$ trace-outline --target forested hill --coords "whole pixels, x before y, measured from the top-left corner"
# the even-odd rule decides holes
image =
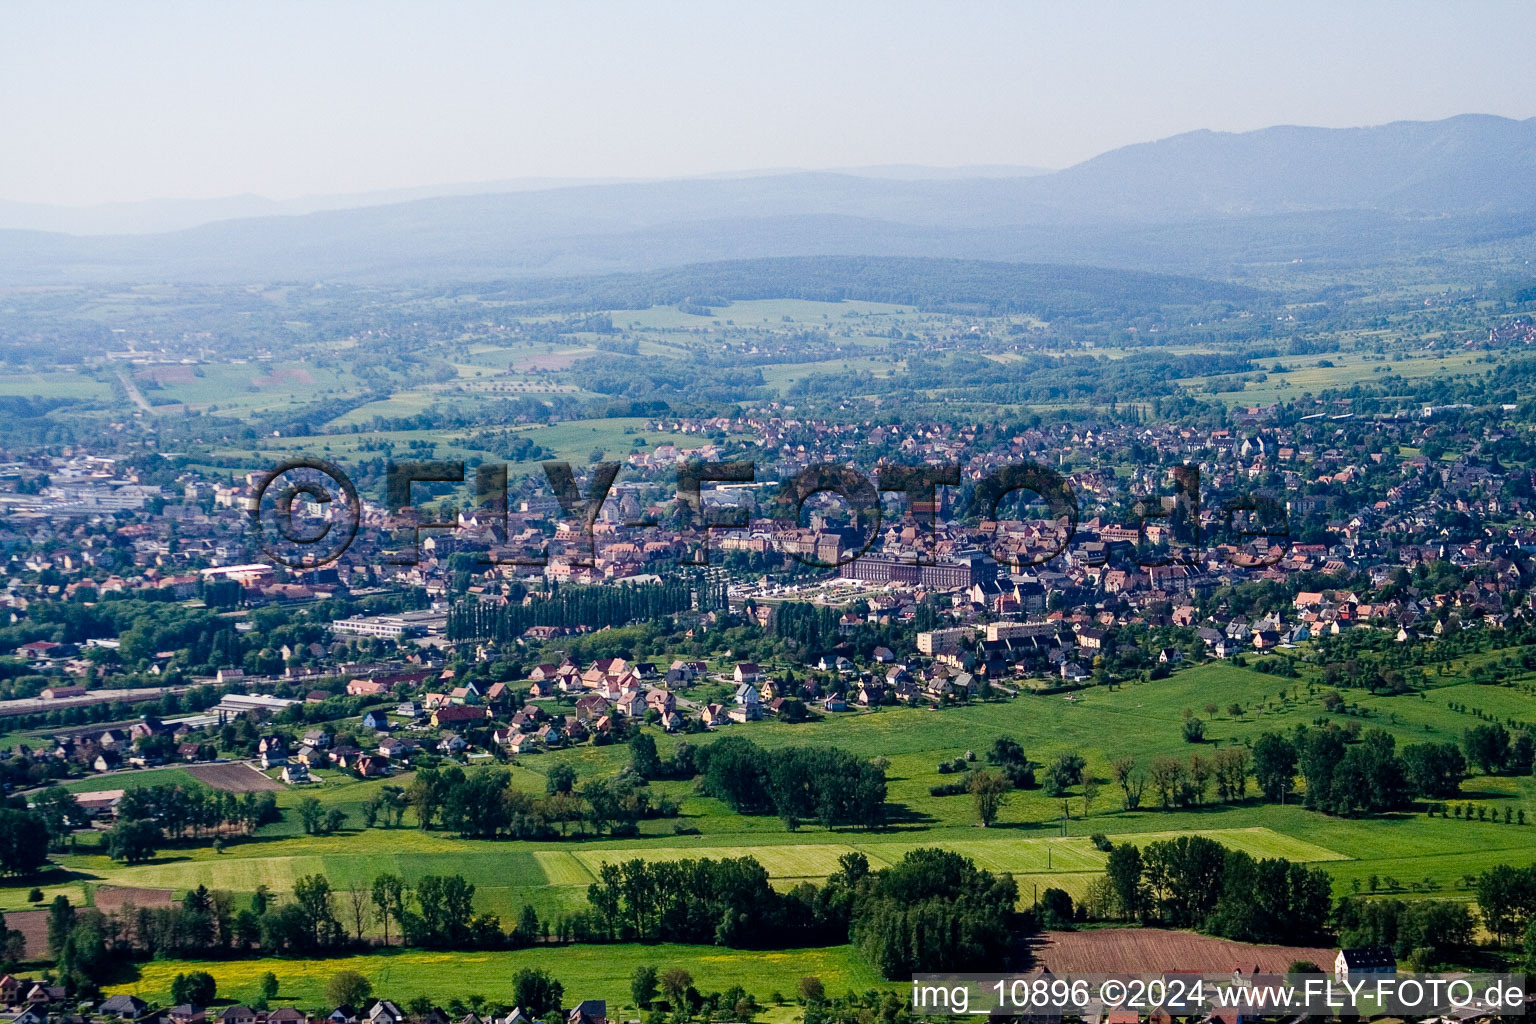
[[[1173,306],[1198,307],[1214,303],[1250,305],[1267,301],[1268,293],[1245,286],[1190,277],[1088,266],[992,262],[976,260],[837,256],[815,256],[712,262],[653,271],[588,278],[532,279],[514,281],[482,293],[487,298],[525,301],[539,311],[646,308],[657,305],[677,305],[702,310],[740,300],[790,298],[824,301],[864,300],[916,306],[925,310],[995,314],[1030,313],[1053,318],[1097,314],[1128,314]]]

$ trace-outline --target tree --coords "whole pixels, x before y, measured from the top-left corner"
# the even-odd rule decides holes
[[[385,873],[375,877],[371,890],[371,898],[383,928],[385,945],[389,944],[389,923],[392,918],[399,921],[403,912],[406,887],[403,879],[393,874]]]
[[[260,977],[258,984],[258,991],[261,1001],[268,1003],[276,999],[279,993],[279,980],[273,972],[267,971]]]
[[[1317,941],[1324,932],[1331,907],[1331,879],[1325,872],[1278,858],[1256,860],[1242,851],[1229,851],[1222,866],[1218,898],[1204,926],[1215,934],[1238,941],[1297,945]]]
[[[1214,774],[1216,780],[1218,800],[1228,802],[1242,799],[1245,795],[1250,766],[1249,754],[1244,748],[1235,746],[1218,751],[1212,760]]]
[[[178,973],[173,980],[170,992],[172,1003],[179,1005],[189,1005],[201,1008],[206,1007],[216,998],[216,983],[211,974],[203,971],[194,971],[186,974]]]
[[[988,827],[994,823],[1011,787],[1007,781],[1000,773],[983,769],[972,773],[968,783],[968,788],[973,797],[979,822],[984,827]]]
[[[48,913],[47,937],[49,952],[56,960],[75,925],[76,915],[68,897],[60,893],[51,903]]]
[[[1190,743],[1200,743],[1204,741],[1205,735],[1205,726],[1203,721],[1195,716],[1184,721],[1182,728],[1182,735],[1185,742]]]
[[[332,1007],[343,1006],[361,1007],[373,992],[370,981],[359,972],[352,970],[342,970],[334,973],[327,981],[325,987],[325,995],[328,1002]]]
[[[1510,738],[1508,732],[1501,723],[1479,724],[1464,733],[1463,746],[1468,760],[1477,765],[1484,774],[1492,774],[1504,770],[1510,758]]]
[[[974,862],[952,851],[925,847],[908,853],[896,865],[873,874],[855,902],[848,935],[870,963],[887,979],[905,978],[916,972],[938,973],[963,969],[963,965],[984,962],[1006,965],[1013,949],[1010,925],[1019,890],[1013,878],[978,869]]]
[[[1024,750],[1017,740],[1011,737],[999,736],[994,741],[987,755],[988,764],[999,767],[1011,765],[1028,763]]]
[[[354,925],[355,936],[358,943],[362,943],[364,929],[370,918],[370,905],[371,895],[369,891],[360,888],[347,891],[347,902]]]
[[[1060,754],[1044,771],[1043,785],[1048,796],[1057,797],[1062,796],[1068,788],[1081,782],[1086,762],[1082,756],[1074,752]]]
[[[1116,759],[1112,764],[1112,770],[1116,783],[1122,791],[1124,807],[1127,811],[1139,808],[1146,783],[1146,774],[1137,764],[1133,756],[1126,755]]]
[[[649,1008],[658,993],[658,969],[653,965],[641,965],[636,968],[632,976],[630,990],[633,1003],[636,1007],[642,1009]]]
[[[49,834],[45,819],[37,812],[0,807],[0,874],[11,876],[30,876],[46,864],[49,841]]]
[[[318,799],[314,797],[303,797],[299,802],[297,809],[302,828],[306,834],[319,834],[323,829],[325,813],[323,808]]]
[[[1477,899],[1485,927],[1494,934],[1501,946],[1515,936],[1523,935],[1532,920],[1536,920],[1536,867],[1518,868],[1507,865],[1497,865],[1478,876],[1475,883]]]
[[[681,967],[670,967],[661,973],[659,980],[662,993],[666,996],[669,1004],[672,1009],[676,1010],[684,1006],[684,1000],[688,991],[693,986],[693,977],[689,971]]]
[[[1164,756],[1153,759],[1150,771],[1150,782],[1158,796],[1160,806],[1165,810],[1172,808],[1176,802],[1181,802],[1186,770],[1184,764],[1176,758]]]
[[[1099,784],[1092,776],[1084,774],[1081,790],[1081,797],[1083,808],[1083,817],[1088,817],[1091,813],[1092,807],[1096,800],[1099,790]]]
[[[641,731],[636,733],[630,741],[630,767],[640,778],[650,780],[659,778],[662,773],[662,766],[654,738],[648,733]]]
[[[541,969],[522,968],[517,971],[513,978],[513,1001],[529,1018],[539,1018],[552,1011],[560,1010],[564,990],[563,985]]]
[[[1269,732],[1260,736],[1253,745],[1253,772],[1255,780],[1267,800],[1283,803],[1285,799],[1294,789],[1298,758],[1297,748],[1288,740],[1277,733]]]
[[[1040,896],[1040,919],[1043,926],[1048,929],[1071,929],[1074,918],[1074,907],[1070,894],[1060,888],[1049,887]]]
[[[1122,916],[1134,921],[1139,921],[1145,912],[1145,893],[1143,881],[1143,864],[1140,849],[1131,843],[1121,843],[1112,847],[1107,858],[1106,874],[1112,886]]]
[[[324,875],[312,874],[295,880],[293,895],[303,929],[302,940],[304,948],[312,951],[337,945],[343,934],[342,926],[335,916],[330,885]]]
[[[32,810],[43,817],[54,849],[63,849],[66,840],[75,829],[85,827],[89,823],[74,794],[61,787],[55,786],[41,791],[32,798]]]
[[[811,1004],[824,1002],[826,997],[824,985],[819,977],[813,976],[803,976],[799,981],[798,986],[800,997],[806,1004]]]
[[[1174,927],[1189,928],[1202,926],[1219,897],[1226,852],[1220,843],[1203,836],[1181,836],[1175,839],[1150,843],[1143,852],[1144,875],[1151,898],[1161,920]]]
[[[1400,754],[1408,787],[1417,795],[1433,799],[1443,799],[1456,796],[1466,773],[1466,762],[1460,749],[1452,743],[1425,743],[1406,746]]]
[[[576,779],[576,773],[570,765],[562,762],[552,766],[546,774],[546,793],[550,795],[561,794],[569,794],[573,792]],[[654,740],[652,742],[654,751]]]

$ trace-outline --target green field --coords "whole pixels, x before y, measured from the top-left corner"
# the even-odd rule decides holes
[[[499,1005],[511,1005],[513,973],[524,967],[544,968],[564,983],[568,1005],[579,999],[607,999],[611,1015],[630,1001],[629,980],[638,965],[685,966],[700,991],[721,991],[739,983],[765,1005],[776,991],[791,997],[800,976],[819,976],[829,993],[861,992],[884,984],[851,947],[756,951],[662,944],[576,946],[488,952],[399,952],[321,959],[264,958],[235,961],[157,961],[137,965],[132,976],[103,987],[108,994],[131,993],[166,1004],[175,974],[204,969],[216,977],[220,999],[254,1001],[261,976],[269,970],[280,979],[279,1004],[313,1008],[325,1005],[324,980],[338,970],[356,970],[371,980],[375,994],[401,1003],[421,994],[443,1004],[475,993]],[[788,1018],[770,1008],[762,1015],[764,1019]]]
[[[306,437],[253,439],[243,446],[227,445],[209,450],[208,457],[217,462],[251,459],[254,452],[257,463],[285,457],[311,456],[335,460],[344,466],[348,459],[377,458],[380,444],[387,444],[414,457],[463,460],[504,461],[506,454],[471,446],[461,432],[426,430],[403,430],[329,434]],[[551,458],[584,467],[596,450],[604,459],[623,462],[632,452],[649,450],[668,443],[686,451],[710,442],[704,436],[646,429],[646,419],[635,417],[619,417],[523,427],[519,432],[551,453]],[[370,419],[373,415],[408,415],[423,410],[435,397],[412,391],[388,400],[403,402],[397,409],[383,409],[384,403],[373,403],[347,415]],[[513,479],[540,471],[541,460],[510,463],[507,470]],[[411,448],[428,443],[432,449]]]
[[[19,373],[9,372],[0,376],[0,395],[28,398],[59,399],[83,399],[98,400],[112,397],[112,388],[110,384],[84,374],[71,372]]]
[[[791,744],[830,744],[867,757],[887,758],[891,827],[870,833],[805,826],[789,833],[775,816],[739,816],[682,781],[652,783],[652,789],[680,801],[683,824],[701,833],[680,841],[670,820],[643,821],[641,838],[620,840],[603,837],[540,843],[466,840],[411,828],[361,830],[360,809],[383,781],[359,782],[331,772],[323,786],[278,794],[286,809],[310,794],[348,814],[350,829],[330,837],[303,836],[293,814],[217,854],[205,846],[166,850],[152,863],[130,867],[113,863],[88,846],[58,859],[62,868],[47,877],[48,892],[62,891],[83,902],[99,883],[184,891],[199,884],[244,893],[262,885],[284,892],[304,873],[323,872],[339,888],[359,887],[386,870],[414,880],[425,874],[459,872],[476,885],[479,905],[510,918],[526,902],[544,914],[578,907],[601,864],[633,857],[754,856],[780,885],[826,876],[844,853],[857,849],[878,868],[921,846],[940,845],[961,851],[987,869],[1062,879],[1066,888],[1080,892],[1104,861],[1086,838],[1095,831],[1140,842],[1195,831],[1252,854],[1312,862],[1332,873],[1341,891],[1373,874],[1455,888],[1463,876],[1495,863],[1536,862],[1536,832],[1520,826],[1401,814],[1354,821],[1255,801],[1165,812],[1150,805],[1125,812],[1108,766],[1113,757],[1130,750],[1145,764],[1161,754],[1184,757],[1318,720],[1323,688],[1222,663],[1187,669],[1166,680],[933,711],[901,708],[834,716],[796,726],[770,721],[731,729],[770,749]],[[1071,818],[1062,823],[1063,803],[1036,790],[1012,792],[995,828],[979,830],[968,796],[932,797],[928,787],[955,777],[939,774],[937,765],[971,750],[981,754],[1002,733],[1016,737],[1040,763],[1067,749],[1083,753],[1101,789],[1086,816],[1079,791],[1066,801]],[[1351,691],[1352,714],[1334,719],[1392,731],[1400,743],[1455,740],[1480,718],[1448,708],[1450,703],[1524,720],[1536,719],[1536,699],[1525,688],[1466,684],[1453,672],[1423,696],[1377,697]],[[514,786],[542,793],[545,771],[566,762],[582,777],[615,773],[627,759],[626,747],[606,745],[524,757],[512,770]],[[1464,799],[1488,805],[1495,814],[1521,809],[1536,823],[1536,790],[1530,777],[1472,777],[1463,785]],[[180,768],[72,782],[76,791],[188,779]],[[1196,747],[1180,737],[1185,709],[1205,718],[1207,742]],[[25,888],[0,888],[0,911],[25,907]],[[664,757],[679,740],[658,736]],[[1240,717],[1224,709],[1240,703]]]
[[[1285,373],[1267,372],[1267,380],[1249,382],[1239,390],[1214,393],[1214,397],[1230,404],[1247,405],[1296,400],[1305,394],[1315,395],[1324,390],[1348,388],[1354,382],[1366,382],[1388,375],[1409,379],[1485,373],[1494,368],[1478,362],[1484,353],[1456,352],[1429,354],[1391,360],[1365,359],[1360,354],[1345,352],[1318,356],[1292,357],[1262,361],[1266,372],[1275,361],[1287,368]],[[1197,378],[1180,381],[1186,385],[1199,386],[1203,380]],[[1330,362],[1332,366],[1318,366],[1319,361]]]

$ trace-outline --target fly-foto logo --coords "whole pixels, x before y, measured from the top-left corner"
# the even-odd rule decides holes
[[[750,520],[745,508],[706,504],[704,483],[756,483],[756,468],[751,462],[689,462],[677,468],[675,536],[685,551],[682,564],[708,565],[710,533],[756,527],[784,536],[800,529],[804,504],[817,494],[836,494],[848,509],[841,543],[833,556],[788,545],[779,549],[802,565],[833,569],[863,558],[880,536],[883,493],[899,493],[924,539],[931,544],[936,531],[939,487],[960,487],[963,473],[959,464],[881,467],[873,479],[854,467],[830,463],[810,465],[774,485],[763,516]],[[258,546],[273,561],[293,567],[316,567],[336,562],[356,540],[363,517],[357,488],[338,465],[320,458],[285,460],[262,477],[248,506]],[[1080,508],[1071,480],[1052,468],[1031,461],[994,467],[975,481],[963,514],[974,523],[996,523],[1005,504],[1017,494],[1034,495],[1025,503],[1041,510],[1043,526],[1025,548],[995,538],[981,543],[986,556],[1018,569],[1047,563],[1063,554],[1077,537]],[[1198,467],[1183,464],[1172,469],[1173,494],[1159,502],[1140,501],[1131,509],[1137,540],[1134,561],[1143,568],[1196,563],[1206,551],[1201,534],[1200,477]],[[1289,520],[1284,505],[1270,496],[1254,492],[1223,502],[1217,516],[1228,562],[1242,568],[1266,568],[1279,564],[1290,544]],[[614,461],[593,464],[582,483],[568,462],[547,462],[541,467],[571,535],[574,564],[591,564],[596,524],[622,466]],[[387,464],[384,509],[397,517],[418,508],[413,499],[414,484],[466,484],[466,463],[453,461],[401,461]],[[483,463],[474,468],[472,510],[477,522],[505,537],[508,517],[508,471],[505,463]],[[419,562],[421,529],[455,529],[459,520],[425,520],[413,515],[389,563],[408,565]],[[1180,542],[1168,553],[1142,558],[1150,522],[1183,527]],[[533,555],[486,559],[486,564],[548,564],[548,550]],[[657,521],[644,518],[622,524],[634,528],[662,529]]]

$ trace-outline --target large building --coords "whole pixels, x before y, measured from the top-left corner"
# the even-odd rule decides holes
[[[975,639],[977,631],[971,627],[954,627],[918,633],[916,639],[918,651],[927,656],[954,654],[969,646]]]
[[[395,614],[334,620],[329,624],[333,633],[389,639],[397,639],[441,634],[446,627],[446,612],[431,610],[418,610]]]
[[[965,552],[950,559],[930,565],[920,565],[902,558],[886,555],[866,555],[841,566],[840,573],[841,577],[876,583],[899,583],[939,590],[950,590],[966,588],[978,583],[995,578],[998,566],[979,552]]]
[[[211,710],[221,722],[253,711],[274,712],[302,703],[298,700],[288,699],[262,694],[245,694],[231,693],[225,695],[220,702]]]

